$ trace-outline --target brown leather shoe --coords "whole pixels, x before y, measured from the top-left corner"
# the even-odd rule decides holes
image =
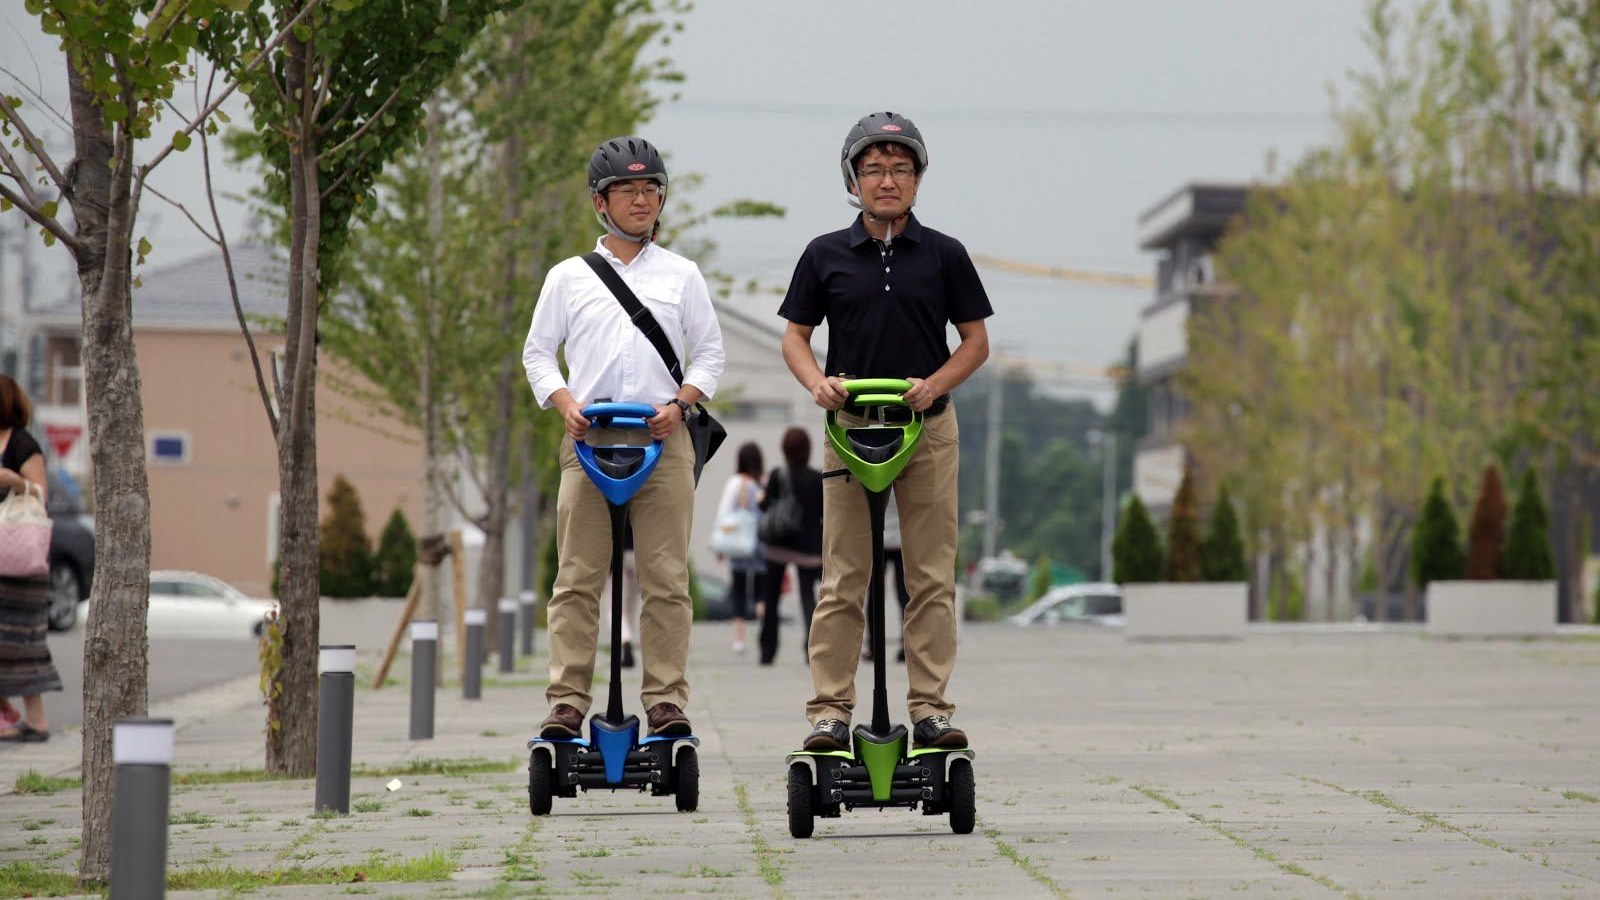
[[[580,736],[584,716],[574,707],[565,703],[558,703],[552,709],[549,716],[541,723],[541,738],[570,738]]]
[[[646,714],[651,735],[676,736],[686,736],[692,733],[689,721],[680,708],[674,704],[667,702],[661,702],[651,707]]]

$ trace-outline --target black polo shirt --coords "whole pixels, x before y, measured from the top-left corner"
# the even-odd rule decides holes
[[[867,234],[859,215],[849,228],[820,236],[809,244],[797,264],[779,315],[797,324],[815,326],[826,320],[830,329],[824,373],[854,377],[927,378],[951,357],[946,335],[946,323],[964,323],[988,318],[994,312],[968,253],[959,241],[921,224],[911,214],[904,231],[887,246]]]

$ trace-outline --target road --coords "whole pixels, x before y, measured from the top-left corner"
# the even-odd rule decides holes
[[[153,704],[199,689],[258,672],[257,644],[252,640],[223,641],[167,638],[153,638],[150,643],[149,701]],[[64,691],[46,694],[46,712],[52,728],[81,725],[82,719],[83,645],[86,630],[82,619],[71,631],[49,633],[49,648],[63,682]],[[400,610],[399,602],[378,600],[324,601],[322,605],[322,632],[327,643],[371,644],[377,634],[386,639]]]

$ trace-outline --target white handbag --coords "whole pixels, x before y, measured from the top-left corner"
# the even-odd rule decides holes
[[[42,575],[48,571],[48,556],[51,538],[51,524],[38,486],[29,482],[21,493],[12,492],[4,501],[0,501],[0,576],[27,577]]]
[[[747,559],[755,556],[759,547],[757,531],[760,514],[748,505],[740,504],[720,515],[715,523],[709,543],[711,551],[732,559]]]

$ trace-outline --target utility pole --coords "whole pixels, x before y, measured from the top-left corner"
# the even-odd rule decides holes
[[[992,558],[996,555],[999,523],[999,501],[1001,429],[1004,380],[1002,373],[997,372],[991,377],[987,407],[987,424],[985,458],[985,517],[983,543],[983,558]]]
[[[1113,537],[1116,525],[1115,495],[1116,491],[1115,479],[1117,450],[1117,435],[1111,431],[1102,431],[1101,451],[1103,458],[1103,496],[1101,550],[1101,582],[1110,582],[1112,575],[1112,553]]]

